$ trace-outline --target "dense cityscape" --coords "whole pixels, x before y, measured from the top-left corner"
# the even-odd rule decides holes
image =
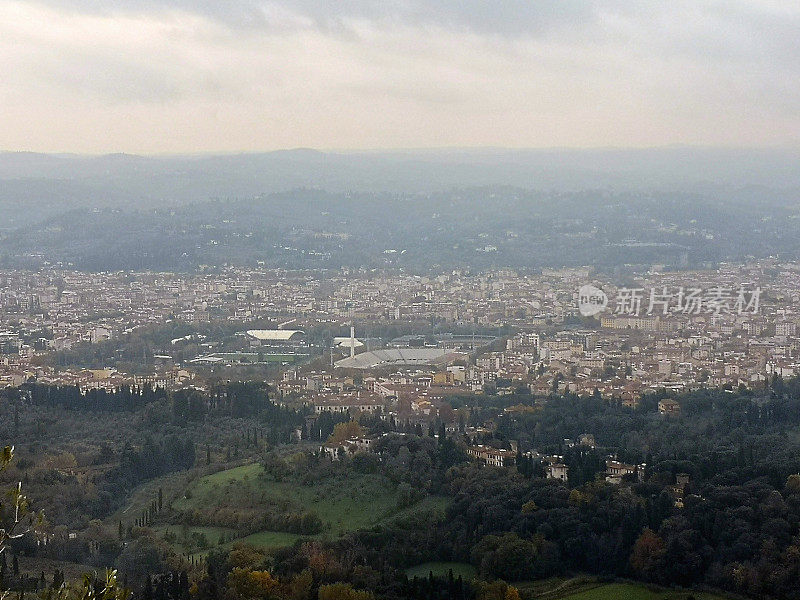
[[[149,382],[173,389],[188,385],[203,387],[202,376],[209,368],[248,364],[277,367],[292,363],[292,373],[307,371],[330,358],[334,366],[347,369],[349,326],[355,327],[358,349],[369,357],[382,348],[419,347],[443,349],[426,370],[449,372],[462,391],[481,394],[486,386],[506,388],[525,384],[535,395],[562,392],[616,396],[633,407],[642,391],[664,389],[679,391],[702,387],[757,387],[776,374],[788,378],[798,370],[799,264],[765,260],[744,264],[726,264],[712,271],[661,271],[657,266],[643,274],[626,276],[634,283],[627,287],[594,278],[590,268],[548,269],[534,275],[505,270],[472,275],[454,272],[434,277],[377,272],[259,271],[232,268],[208,274],[184,275],[161,273],[0,272],[0,342],[3,350],[0,381],[17,386],[32,378],[48,384],[110,389]],[[84,364],[55,364],[52,356],[101,343],[121,345],[142,330],[169,326],[186,334],[142,348],[142,356],[122,360],[112,354],[105,364],[96,356],[83,357]],[[584,318],[579,309],[578,288],[591,280],[609,293],[612,302],[599,314]],[[300,332],[290,339],[260,339],[247,331],[270,328]],[[352,363],[354,369],[386,371],[385,364],[378,358]],[[679,305],[678,290],[698,289],[697,302]],[[639,290],[635,305],[620,298],[620,291]],[[724,292],[714,305],[708,293],[717,288]],[[117,365],[135,362],[129,373]]]

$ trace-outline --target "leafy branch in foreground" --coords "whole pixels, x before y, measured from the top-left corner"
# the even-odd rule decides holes
[[[9,541],[23,536],[33,528],[33,516],[29,515],[28,508],[29,504],[27,499],[22,493],[22,483],[18,482],[16,486],[6,492],[6,501],[0,500],[0,554],[6,551]],[[4,471],[9,465],[13,459],[14,447],[10,446],[5,446],[0,454],[0,471]],[[39,523],[43,521],[43,513],[36,516]],[[28,521],[27,525],[23,525],[24,520]]]
[[[118,582],[116,569],[106,569],[104,578],[100,580],[89,574],[84,574],[81,585],[73,585],[66,582],[57,588],[48,588],[39,595],[40,600],[128,600],[132,597],[130,590],[123,588]]]
[[[45,523],[42,511],[35,515],[29,512],[29,503],[27,497],[22,494],[22,482],[18,483],[6,493],[7,501],[0,501],[0,555],[7,550],[11,541],[22,537]],[[98,579],[96,575],[85,574],[80,585],[64,583],[57,587],[44,590],[40,595],[41,600],[130,600],[131,592],[119,585],[116,570],[106,569],[104,579]],[[14,446],[5,446],[0,453],[0,473],[9,467],[14,457]],[[0,589],[0,600],[4,600],[10,595],[11,591]]]

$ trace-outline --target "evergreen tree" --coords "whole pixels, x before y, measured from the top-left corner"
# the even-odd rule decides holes
[[[151,578],[148,574],[145,581],[145,585],[143,593],[143,600],[154,600],[153,594],[153,590]]]

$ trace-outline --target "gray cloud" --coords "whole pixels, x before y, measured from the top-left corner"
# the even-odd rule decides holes
[[[155,11],[178,10],[205,16],[230,26],[243,27],[266,27],[274,24],[274,9],[301,16],[320,29],[331,31],[346,29],[350,19],[366,20],[388,25],[392,24],[409,26],[428,25],[487,33],[531,35],[593,21],[597,18],[597,2],[582,0],[542,1],[522,0],[464,0],[460,2],[433,2],[421,0],[399,0],[395,2],[380,0],[223,0],[39,0],[44,4],[63,10],[102,15],[149,13]]]
[[[200,15],[231,26],[242,27],[264,26],[268,24],[264,10],[265,3],[251,0],[226,0],[222,1],[208,0],[45,0],[31,2],[47,6],[61,11],[82,14],[105,16],[124,15],[150,14],[168,11],[180,11]]]
[[[10,8],[0,23],[0,53],[8,57],[0,94],[0,147],[15,149],[29,140],[38,149],[68,149],[76,131],[98,131],[97,137],[80,137],[86,149],[196,149],[260,149],[285,146],[566,145],[653,145],[679,143],[741,144],[800,144],[800,5],[779,0],[495,0],[431,1],[313,0],[0,0]]]
[[[792,2],[749,0],[675,0],[671,2],[660,0],[511,0],[464,0],[460,1],[398,0],[223,0],[29,0],[61,11],[108,16],[121,15],[152,15],[172,10],[200,16],[234,29],[273,32],[307,27],[329,34],[352,34],[354,22],[365,22],[381,27],[429,27],[516,39],[552,36],[563,41],[591,46],[607,43],[610,36],[617,35],[617,42],[640,48],[641,52],[658,56],[680,55],[710,62],[769,60],[795,68],[800,61],[800,8],[791,9]],[[629,23],[628,37],[608,26],[610,24]]]

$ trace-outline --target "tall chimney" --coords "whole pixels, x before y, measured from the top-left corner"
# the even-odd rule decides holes
[[[355,333],[354,326],[351,326],[350,335],[350,356],[352,359],[355,355]]]

